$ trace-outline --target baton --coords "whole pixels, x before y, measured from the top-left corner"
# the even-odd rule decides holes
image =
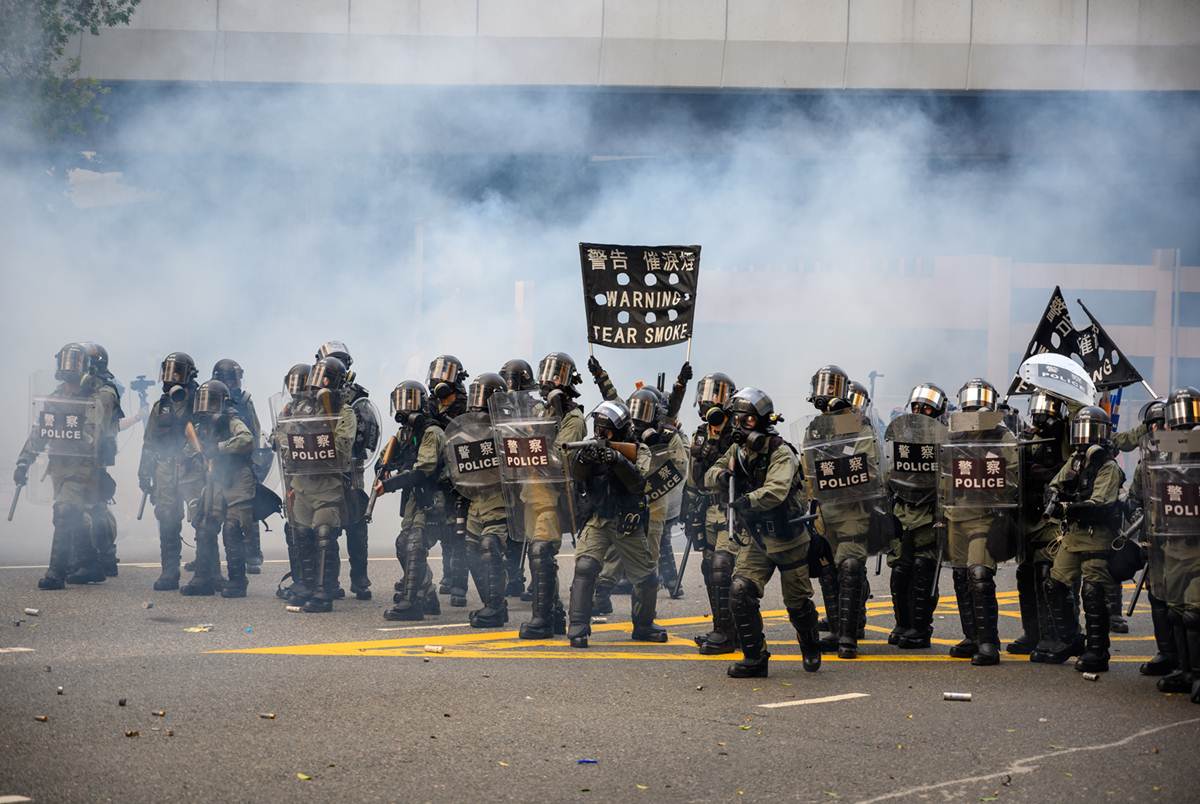
[[[728,486],[727,526],[729,531],[729,537],[736,542],[735,535],[736,515],[732,505],[735,498],[735,481],[733,473],[731,471]]]
[[[685,571],[693,546],[690,538],[686,537],[686,528],[685,530],[685,541],[686,543],[685,552],[677,574],[677,581],[671,595],[674,598],[679,596]],[[668,545],[670,544],[668,539]]]
[[[1141,576],[1137,585],[1133,596],[1127,609],[1126,616],[1130,617],[1134,614],[1134,610],[1139,599],[1146,580],[1146,575],[1149,567],[1143,569]]]
[[[149,495],[149,491],[143,491],[142,497],[140,503],[137,516],[138,521],[142,520]]]
[[[16,486],[10,507],[8,512],[7,521],[12,522],[19,499],[20,493],[25,484],[22,483]]]

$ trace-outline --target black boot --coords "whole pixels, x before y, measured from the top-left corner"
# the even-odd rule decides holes
[[[818,579],[822,594],[829,634],[821,638],[821,651],[826,652],[836,652],[838,648],[838,636],[840,632],[840,595],[837,571],[833,566],[823,567]]]
[[[45,576],[38,581],[38,589],[43,590],[65,590],[65,578],[69,571],[71,547],[73,536],[72,529],[81,525],[82,517],[77,510],[57,503],[54,507],[53,520],[54,529],[52,539],[48,568]]]
[[[1196,659],[1191,654],[1192,646],[1189,642],[1188,635],[1182,613],[1178,611],[1169,611],[1168,616],[1177,657],[1177,668],[1158,680],[1157,687],[1163,693],[1190,693],[1194,682],[1192,671],[1192,666]]]
[[[505,565],[508,580],[505,591],[505,597],[520,597],[525,590],[526,578],[524,568],[524,558],[525,542],[509,538],[505,545]]]
[[[933,613],[935,605],[933,596],[936,582],[937,564],[935,559],[922,556],[914,557],[912,579],[910,589],[912,628],[901,636],[897,646],[901,649],[922,649],[931,647]]]
[[[368,523],[362,518],[346,529],[346,547],[350,573],[350,591],[358,600],[365,601],[372,599],[371,584],[368,574]]]
[[[960,622],[964,637],[961,641],[949,649],[949,656],[956,658],[972,658],[977,652],[977,632],[974,613],[974,608],[971,598],[971,586],[968,571],[965,567],[955,567],[952,573],[953,583]]]
[[[1149,661],[1140,666],[1139,671],[1142,675],[1151,676],[1162,676],[1166,675],[1176,668],[1178,663],[1178,657],[1168,616],[1168,608],[1166,603],[1152,595],[1148,595],[1157,650],[1156,655]]]
[[[160,557],[161,570],[160,575],[153,585],[154,591],[170,591],[179,589],[180,577],[181,542],[182,521],[159,521]]]
[[[332,613],[336,592],[339,587],[339,575],[340,565],[339,546],[337,540],[339,529],[329,526],[320,526],[316,528],[317,544],[317,559],[316,576],[317,586],[312,596],[303,606],[305,613]]]
[[[895,624],[888,637],[888,645],[898,645],[903,635],[912,629],[912,614],[913,610],[911,593],[913,577],[913,562],[900,559],[891,567],[889,583],[894,613]]]
[[[662,643],[668,642],[668,632],[655,623],[658,587],[658,577],[653,574],[634,586],[631,598],[631,619],[633,624],[631,639],[635,641]]]
[[[768,677],[768,663],[770,655],[766,648],[757,589],[754,584],[744,578],[735,577],[731,583],[730,602],[731,615],[737,632],[737,638],[744,657],[727,668],[727,676],[735,678]]]
[[[787,609],[790,620],[796,632],[802,655],[803,667],[806,672],[817,672],[821,665],[820,637],[816,623],[817,618],[814,604],[810,599],[805,601],[805,605],[797,609]]]
[[[477,550],[469,548],[468,554],[476,580],[476,585],[483,607],[470,615],[470,625],[476,628],[491,628],[504,626],[508,620],[507,603],[504,594],[506,583],[503,551],[499,539],[495,536],[481,536]]]
[[[179,591],[183,596],[210,596],[216,594],[219,578],[219,553],[217,545],[218,533],[212,529],[211,525],[206,525],[197,531],[195,536],[196,548],[195,570],[193,576]]]
[[[1022,634],[1006,646],[1006,652],[1015,655],[1030,655],[1040,640],[1040,633],[1038,625],[1038,615],[1036,569],[1031,561],[1017,565],[1016,576],[1020,616],[1022,627]]]
[[[244,552],[245,568],[247,573],[256,575],[261,573],[263,558],[261,550],[260,523],[256,520],[244,531]]]
[[[658,571],[662,587],[666,589],[672,599],[680,598],[684,595],[681,587],[678,597],[675,592],[679,577],[671,539],[671,531],[672,523],[667,523],[664,527],[660,539],[660,551],[658,565]]]
[[[116,521],[106,503],[101,503],[93,508],[92,517],[92,539],[97,551],[97,559],[101,570],[106,577],[116,577],[118,573],[118,560],[116,550],[117,533],[116,528]]]
[[[970,567],[971,599],[974,611],[976,634],[976,653],[972,656],[971,663],[976,666],[987,666],[999,664],[1000,659],[1000,649],[998,631],[998,607],[993,569],[980,565]]]
[[[245,597],[248,584],[247,576],[246,553],[247,548],[244,531],[240,523],[235,520],[230,520],[224,524],[222,533],[227,565],[228,579],[221,590],[221,597],[226,598],[238,598]]]
[[[469,568],[465,538],[465,534],[454,529],[449,538],[449,551],[452,557],[449,567],[449,583],[450,605],[454,607],[465,607],[467,603]]]
[[[613,613],[612,594],[613,584],[600,577],[596,582],[592,610],[595,615],[605,615]]]
[[[553,638],[554,632],[554,603],[557,598],[557,583],[554,556],[555,548],[553,543],[546,541],[536,541],[531,544],[529,552],[529,565],[533,595],[530,620],[519,627],[519,638],[540,640]]]
[[[1085,616],[1085,650],[1075,663],[1075,669],[1080,672],[1104,672],[1109,669],[1110,625],[1109,602],[1106,585],[1089,581],[1083,582],[1081,598]]]
[[[390,621],[423,621],[428,605],[427,600],[430,596],[436,602],[436,594],[430,594],[431,578],[427,562],[427,552],[422,531],[414,528],[405,530],[397,540],[397,552],[403,555],[402,564],[404,568],[403,589],[396,593],[393,606],[385,611],[384,618]]]
[[[300,578],[301,572],[299,568],[298,553],[291,523],[285,522],[283,527],[289,563],[289,570],[278,584],[275,597],[286,600],[290,600],[291,592],[296,581]],[[284,581],[292,581],[288,586],[284,586]]]
[[[1193,704],[1200,704],[1200,613],[1193,610],[1184,615],[1186,626],[1186,636],[1188,644],[1188,651],[1191,664],[1193,684],[1190,699]],[[1195,618],[1193,622],[1187,622],[1189,617]]]
[[[633,586],[627,577],[622,576],[617,582],[614,587],[613,593],[619,595],[631,595],[633,591]]]
[[[314,594],[317,584],[317,569],[318,561],[316,532],[311,528],[302,528],[296,527],[293,532],[295,559],[292,582],[287,599],[290,604],[302,607]]]
[[[1106,589],[1106,597],[1109,614],[1109,625],[1111,633],[1122,634],[1129,633],[1129,627],[1122,611],[1122,589],[1120,584],[1114,583]]]
[[[859,632],[862,627],[860,620],[863,610],[863,590],[866,583],[866,569],[862,562],[856,559],[846,559],[838,566],[840,628],[838,634],[838,657],[842,659],[855,659],[858,655],[857,641]]]
[[[1039,648],[1031,657],[1031,661],[1050,664],[1063,664],[1069,657],[1079,655],[1082,651],[1082,641],[1078,629],[1078,622],[1075,615],[1072,591],[1070,587],[1055,580],[1046,571],[1044,585],[1052,630],[1052,637],[1047,643],[1044,639],[1045,649]]]
[[[569,598],[569,621],[567,634],[570,646],[574,648],[587,648],[591,629],[591,611],[597,578],[602,568],[600,562],[593,558],[585,555],[577,558]],[[535,598],[542,587],[539,581]]]
[[[713,628],[703,639],[699,646],[699,654],[716,655],[735,652],[736,648],[736,631],[730,611],[730,587],[735,559],[734,555],[721,551],[715,551],[712,556],[708,589],[713,621]]]
[[[88,522],[81,520],[79,526],[73,530],[72,536],[74,569],[66,578],[67,584],[87,584],[104,582],[107,578],[100,564],[100,556],[94,540],[95,532]]]

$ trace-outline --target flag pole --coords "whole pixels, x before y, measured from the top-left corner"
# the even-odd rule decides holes
[[[1153,399],[1157,399],[1158,395],[1150,385],[1149,385],[1144,379],[1140,381],[1142,386],[1146,389]]]
[[[686,349],[685,362],[690,363],[691,359],[692,349],[692,339],[690,336],[687,342]]]

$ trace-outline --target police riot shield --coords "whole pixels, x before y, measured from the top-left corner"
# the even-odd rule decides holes
[[[382,418],[376,405],[367,397],[360,397],[351,404],[356,418],[356,433],[352,457],[353,464],[356,471],[360,471],[375,460],[381,446]]]
[[[887,484],[890,491],[899,498],[911,504],[920,504],[936,496],[939,446],[946,441],[947,426],[940,421],[927,415],[910,413],[898,416],[890,422],[886,430],[884,455],[887,469]]]
[[[945,441],[939,448],[938,501],[948,523],[948,543],[943,545],[949,563],[953,566],[967,566],[969,542],[985,537],[990,555],[998,562],[1020,557],[1023,544],[1019,530],[1021,495],[1021,459],[1017,435],[1004,424],[1004,413],[1000,411],[975,411],[952,413]]]
[[[817,501],[822,509],[821,521],[825,536],[833,543],[849,540],[864,543],[870,554],[886,550],[894,534],[894,518],[891,514],[882,480],[879,441],[874,429],[864,417],[850,410],[833,414],[823,414],[814,418],[805,430],[801,456],[809,497]]]
[[[1171,605],[1196,604],[1195,587],[1200,584],[1200,431],[1159,431],[1151,434],[1145,471],[1147,532],[1150,540],[1148,576],[1147,580],[1155,594]]]
[[[101,429],[98,407],[93,399],[73,397],[57,391],[42,393],[34,392],[31,396],[29,437],[32,447],[50,457],[58,456],[86,459],[97,458]]]
[[[444,456],[451,480],[457,492],[467,499],[476,500],[495,493],[500,487],[500,457],[494,440],[490,416],[483,412],[469,412],[460,415],[451,421],[445,431],[446,438]]]
[[[562,454],[553,447],[559,423],[537,393],[530,391],[495,392],[489,399],[489,409],[495,445],[499,454],[499,474],[509,519],[521,536],[530,538],[540,519],[546,520],[546,514],[552,512],[557,514],[560,527],[574,531],[573,510],[568,493],[569,483]]]
[[[349,471],[351,463],[351,454],[337,449],[335,432],[339,417],[322,415],[314,416],[281,416],[276,425],[276,431],[282,470],[285,477],[339,474]]]
[[[663,517],[664,521],[669,521],[678,517],[682,503],[682,496],[687,465],[680,465],[679,452],[675,438],[671,438],[666,443],[656,444],[650,448],[651,456],[650,470],[647,479],[647,502],[652,506],[658,503],[665,505]]]

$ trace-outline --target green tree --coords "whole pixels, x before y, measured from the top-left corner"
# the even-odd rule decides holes
[[[108,91],[98,81],[79,77],[79,59],[67,56],[66,48],[75,35],[97,35],[102,28],[128,24],[140,0],[0,0],[0,100],[3,104],[8,125],[31,126],[35,132],[51,140],[58,140],[69,134],[83,134],[89,121],[102,121],[104,117],[96,100]]]

